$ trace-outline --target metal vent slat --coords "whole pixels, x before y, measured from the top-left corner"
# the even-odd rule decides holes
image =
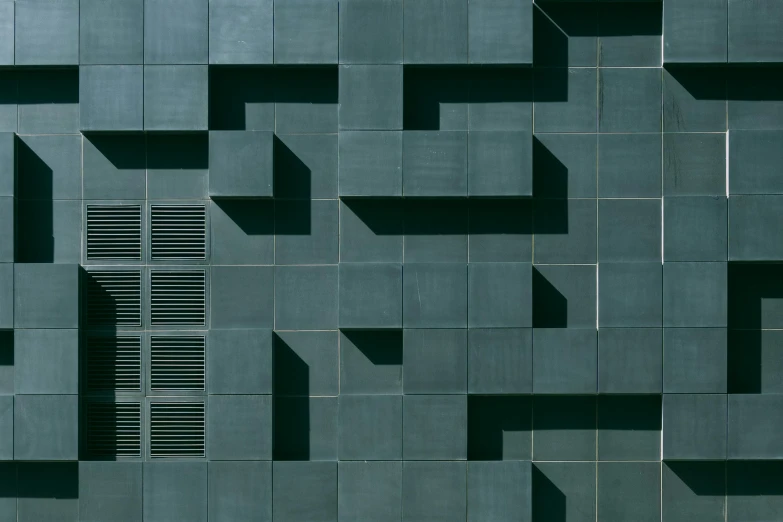
[[[176,403],[152,402],[150,406],[150,456],[154,458],[205,457],[205,408],[203,402]]]
[[[112,270],[110,271],[96,271],[88,272],[87,297],[87,321],[89,326],[141,326],[141,270]]]
[[[205,326],[206,316],[206,272],[202,270],[164,271],[151,271],[151,319],[152,325],[182,325]]]
[[[157,391],[182,390],[192,390],[205,391],[205,336],[152,336],[150,351],[150,375],[151,389]]]
[[[206,259],[206,205],[151,205],[151,256],[153,260],[182,259]]]
[[[130,260],[141,260],[141,205],[87,205],[87,260],[107,260],[111,259]]]
[[[122,336],[120,337],[88,337],[87,342],[87,388],[90,392],[113,391],[141,392],[141,336]]]
[[[92,402],[87,404],[87,452],[91,455],[97,457],[141,457],[141,405],[137,402],[112,403],[108,402]]]

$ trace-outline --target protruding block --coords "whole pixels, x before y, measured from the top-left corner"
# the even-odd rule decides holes
[[[338,142],[339,152],[338,156],[339,196],[357,196],[394,197],[402,195],[402,151],[403,133],[399,131],[347,131],[338,133]]]
[[[783,62],[783,34],[780,30],[779,22],[783,14],[783,4],[776,0],[728,0],[728,62]]]
[[[144,63],[144,0],[80,0],[80,63],[84,65],[101,64],[136,64],[140,65]]]
[[[783,440],[779,435],[783,427],[783,395],[746,394],[730,394],[728,398],[728,458],[746,460],[774,460],[783,459]]]
[[[209,196],[214,197],[273,197],[273,133],[261,131],[212,131],[209,135]]]
[[[338,0],[275,0],[274,13],[274,63],[279,64],[334,64],[338,62]]]
[[[468,63],[468,0],[418,0],[414,2],[404,2],[404,62],[421,64]]]
[[[725,63],[727,59],[727,47],[728,13],[727,0],[682,0],[675,2],[666,2],[663,12],[663,29],[664,49],[663,58],[665,63]]]
[[[532,489],[531,462],[519,461],[517,462],[469,462],[467,477],[467,522],[481,522],[490,520],[498,522],[525,521],[532,521]]]
[[[363,263],[359,264],[341,263],[339,267],[339,328],[398,328],[402,327],[403,295],[402,267],[399,263]]]
[[[79,96],[80,122],[82,130],[95,131],[143,130],[144,108],[144,71],[142,65],[114,65],[110,66],[80,66]]]
[[[78,436],[79,428],[78,395],[17,395],[15,399],[14,414],[14,460],[76,460],[78,456]]]
[[[144,64],[208,64],[209,30],[209,0],[145,0],[144,9]]]
[[[79,63],[79,0],[17,0],[15,16],[15,65],[75,65]]]
[[[527,64],[533,62],[533,3],[514,0],[473,0],[468,2],[468,32],[469,62],[473,64],[489,63],[498,64],[522,63]]]
[[[208,66],[190,65],[154,65],[144,67],[144,130],[161,131],[169,131],[176,130],[187,131],[206,130],[208,123]]]
[[[405,131],[403,135],[403,196],[426,196],[435,197],[467,195],[467,133],[456,131]]]
[[[340,27],[339,42],[339,63],[364,64],[402,64],[403,52],[403,0],[340,0],[339,5],[339,23]]]
[[[726,394],[665,394],[663,398],[663,459],[682,460],[722,460],[726,458],[726,447],[727,398]]]
[[[79,328],[79,266],[72,264],[14,264],[14,328]]]
[[[474,131],[468,133],[468,195],[473,196],[501,196],[506,197],[531,196],[533,188],[532,155],[532,137],[529,132],[499,131]]]
[[[17,329],[14,337],[15,393],[19,395],[26,394],[79,394],[79,341],[78,330],[46,329]]]
[[[273,60],[273,14],[274,4],[273,0],[212,0],[209,4],[209,64],[271,64]]]

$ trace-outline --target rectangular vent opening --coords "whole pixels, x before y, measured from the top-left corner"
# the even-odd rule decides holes
[[[203,402],[152,402],[150,406],[150,457],[155,458],[205,457],[205,407]]]
[[[87,205],[87,260],[109,260],[113,259],[126,260],[141,260],[141,205]]]
[[[87,322],[89,326],[141,326],[141,270],[112,270],[110,271],[93,271],[87,273]]]
[[[100,337],[92,336],[87,338],[87,392],[106,392],[110,391],[135,392],[141,392],[141,336]]]
[[[133,402],[113,403],[109,402],[90,402],[87,406],[87,451],[91,456],[111,458],[120,457],[141,457],[141,407],[139,402]]]
[[[151,323],[156,326],[165,325],[180,325],[205,326],[206,316],[206,272],[202,270],[164,271],[151,271]]]
[[[206,258],[206,205],[151,205],[151,259],[156,260],[167,260],[171,259],[188,260],[202,260]]]
[[[205,391],[205,338],[201,336],[151,336],[150,371],[151,389],[157,391],[182,390]]]

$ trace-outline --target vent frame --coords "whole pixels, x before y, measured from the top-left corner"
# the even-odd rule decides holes
[[[113,332],[104,330],[89,330],[81,333],[80,338],[82,353],[80,360],[80,370],[82,377],[80,381],[81,394],[89,399],[100,398],[135,398],[139,400],[144,399],[146,386],[146,369],[147,363],[146,359],[147,345],[146,335],[142,332],[124,331]],[[138,365],[139,369],[138,378],[139,388],[129,388],[121,389],[106,387],[92,386],[91,364],[92,342],[97,341],[113,341],[119,339],[138,340]],[[128,341],[127,346],[132,346]]]
[[[103,331],[112,333],[119,331],[143,331],[149,320],[147,311],[149,307],[148,269],[144,266],[134,265],[119,265],[115,264],[106,266],[90,266],[83,269],[83,275],[81,283],[81,303],[82,310],[81,329],[93,332]],[[118,273],[121,272],[139,273],[139,296],[138,321],[121,324],[106,322],[91,322],[90,309],[91,300],[90,295],[90,290],[95,280],[92,274]]]
[[[83,413],[80,414],[80,431],[85,435],[81,438],[80,453],[80,460],[95,461],[141,461],[145,459],[147,443],[146,431],[147,421],[147,410],[144,397],[98,397],[89,396],[81,398],[80,407]],[[90,421],[95,418],[91,415],[95,406],[106,405],[129,405],[134,403],[138,408],[138,417],[139,421],[138,432],[138,452],[133,452],[133,454],[119,455],[115,452],[96,452],[92,445]]]
[[[210,219],[210,201],[206,199],[192,199],[188,200],[161,200],[147,201],[145,212],[145,231],[147,240],[146,259],[146,263],[154,265],[209,265],[211,248],[210,235],[211,224]],[[153,230],[155,223],[153,223],[153,210],[157,207],[202,207],[204,214],[203,218],[204,227],[203,231],[204,243],[203,245],[204,253],[203,257],[178,257],[174,255],[162,257],[155,255]]]
[[[183,265],[173,265],[169,266],[149,267],[145,276],[145,289],[147,300],[145,301],[146,307],[144,311],[147,330],[156,332],[162,330],[204,330],[209,328],[210,322],[210,272],[209,267],[203,266]],[[160,322],[160,318],[154,323],[156,307],[153,302],[154,296],[153,292],[154,288],[153,281],[157,277],[157,274],[178,274],[184,272],[190,272],[203,274],[204,280],[204,294],[203,323],[185,322]]]
[[[143,265],[147,263],[148,253],[148,216],[146,200],[84,200],[82,203],[82,229],[81,252],[82,265],[88,266],[97,265]],[[139,258],[89,258],[89,208],[94,206],[113,207],[139,207],[140,211],[140,215],[139,244],[140,254]]]
[[[145,334],[143,353],[144,379],[145,386],[144,391],[147,397],[172,397],[205,398],[208,388],[208,358],[207,354],[208,346],[208,329],[192,329],[190,330],[155,330]],[[153,345],[156,339],[163,339],[166,338],[195,339],[203,342],[203,381],[203,388],[169,388],[157,387],[153,379]]]
[[[145,457],[148,461],[164,461],[184,460],[191,461],[195,460],[200,461],[204,461],[207,457],[208,430],[207,426],[208,418],[208,402],[206,396],[199,397],[148,397],[145,404],[146,422],[144,428],[144,437],[147,442]],[[179,405],[198,405],[200,409],[196,408],[198,412],[203,412],[201,427],[201,432],[203,435],[203,439],[199,439],[203,444],[200,452],[194,451],[189,454],[170,455],[164,455],[156,454],[155,442],[152,437],[153,431],[153,424],[155,417],[155,407],[162,404],[164,408],[175,408]]]

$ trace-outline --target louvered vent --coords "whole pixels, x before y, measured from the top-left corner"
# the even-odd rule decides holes
[[[202,205],[152,205],[151,210],[151,256],[153,260],[181,259],[206,259],[206,207]]]
[[[103,259],[141,260],[141,205],[87,205],[87,260],[99,260]]]
[[[169,271],[151,271],[151,319],[152,325],[182,325],[205,326],[206,307],[206,274],[204,270]]]
[[[156,391],[179,390],[190,390],[205,391],[205,338],[201,336],[152,336],[151,340],[150,371],[151,389]]]
[[[141,326],[141,270],[112,270],[110,271],[94,271],[88,273],[87,306],[87,320],[89,326]]]
[[[90,402],[87,406],[87,452],[93,457],[141,457],[141,410],[140,403],[129,402],[125,403],[97,402]]]
[[[136,392],[141,392],[141,337],[135,336],[107,337],[88,337],[87,342],[87,388],[89,392],[113,391]]]
[[[175,403],[152,402],[150,406],[150,455],[154,458],[191,457],[205,457],[205,410],[203,402]]]

